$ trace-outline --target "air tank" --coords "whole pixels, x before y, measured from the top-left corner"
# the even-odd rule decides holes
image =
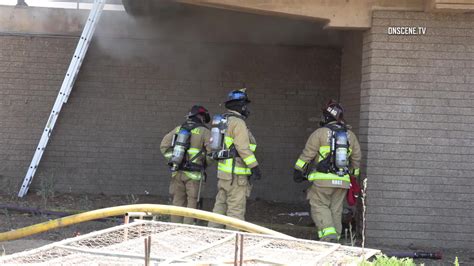
[[[213,152],[221,150],[223,146],[223,134],[221,129],[222,125],[223,116],[221,115],[214,115],[213,118],[211,125],[211,130],[210,147]]]
[[[335,163],[336,167],[340,169],[343,168],[347,168],[348,166],[348,147],[349,147],[348,143],[347,132],[343,131],[337,131],[335,135],[336,146],[335,155]]]
[[[178,170],[179,166],[182,162],[186,153],[187,148],[190,136],[191,133],[188,130],[184,129],[180,129],[178,133],[177,134],[175,145],[173,149],[172,156],[169,162],[170,167],[171,165],[171,170],[174,171]]]

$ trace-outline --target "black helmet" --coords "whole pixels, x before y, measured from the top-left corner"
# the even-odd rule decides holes
[[[344,117],[343,119],[344,110],[342,106],[336,101],[331,99],[325,106],[321,109],[323,113],[323,121],[321,121],[325,124],[334,121],[336,121],[340,123],[344,123]]]
[[[204,117],[204,121],[205,123],[209,123],[210,121],[210,115],[208,111],[205,107],[198,105],[194,105],[190,110],[187,116],[188,118],[195,117],[195,116],[200,114],[201,115]]]

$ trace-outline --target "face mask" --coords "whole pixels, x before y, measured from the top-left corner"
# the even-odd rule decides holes
[[[335,121],[335,119],[329,115],[323,113],[321,116],[320,126],[323,126],[329,123],[330,122]]]
[[[319,126],[323,127],[326,123],[326,121],[325,123],[326,119],[324,115],[321,115],[320,119]]]
[[[205,113],[204,117],[203,118],[203,122],[206,124],[210,122],[210,117],[209,113]]]
[[[241,110],[241,114],[246,118],[248,118],[248,117],[250,114],[250,110],[248,106],[249,105],[243,105]]]

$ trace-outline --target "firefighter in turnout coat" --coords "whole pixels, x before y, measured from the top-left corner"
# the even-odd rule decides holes
[[[308,179],[312,184],[307,193],[307,197],[311,206],[311,216],[317,227],[319,239],[323,241],[337,242],[341,234],[342,226],[342,218],[343,204],[347,191],[350,187],[350,174],[358,177],[361,157],[361,152],[359,143],[355,135],[344,122],[343,117],[343,106],[332,100],[322,109],[323,113],[321,124],[322,127],[313,132],[309,138],[302,153],[295,164],[294,181],[298,183]],[[345,142],[347,144],[338,146],[338,142]],[[341,151],[340,158],[336,158],[336,154]],[[347,162],[344,167],[344,163],[341,158]],[[342,132],[341,136],[337,132]],[[337,139],[336,136],[342,137]]]
[[[228,100],[224,103],[228,111],[221,116],[227,120],[227,125],[224,136],[224,150],[229,151],[229,155],[224,158],[215,157],[214,159],[218,160],[218,191],[214,207],[212,212],[243,220],[245,219],[246,205],[246,200],[249,196],[252,188],[251,180],[261,180],[261,172],[257,160],[254,153],[257,147],[255,138],[247,127],[245,120],[249,115],[248,105],[250,102],[244,89],[232,91],[228,96]],[[208,227],[214,227],[223,228],[223,225],[210,222]]]
[[[160,146],[160,150],[168,161],[172,171],[169,191],[173,198],[172,205],[191,208],[197,208],[198,199],[203,179],[205,178],[205,169],[210,159],[206,155],[209,151],[207,147],[210,137],[210,132],[205,124],[210,122],[210,116],[206,108],[195,104],[191,109],[187,116],[187,120],[181,125],[170,131],[163,139]],[[177,216],[171,216],[171,222],[190,224],[195,223],[193,218]],[[176,151],[181,151],[183,155],[181,163],[173,161],[180,156],[175,156]],[[179,137],[181,133],[188,137],[186,143],[181,143]],[[175,143],[173,147],[173,139]]]

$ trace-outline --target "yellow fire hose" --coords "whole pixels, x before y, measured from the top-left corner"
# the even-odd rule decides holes
[[[151,204],[136,204],[134,205],[126,205],[107,208],[86,212],[57,219],[26,227],[7,232],[0,233],[0,242],[17,239],[55,229],[83,222],[109,217],[123,215],[128,212],[148,212],[160,214],[181,216],[194,218],[222,224],[248,232],[265,234],[289,238],[289,236],[270,229],[247,222],[234,218],[201,210],[187,208],[167,205]]]

